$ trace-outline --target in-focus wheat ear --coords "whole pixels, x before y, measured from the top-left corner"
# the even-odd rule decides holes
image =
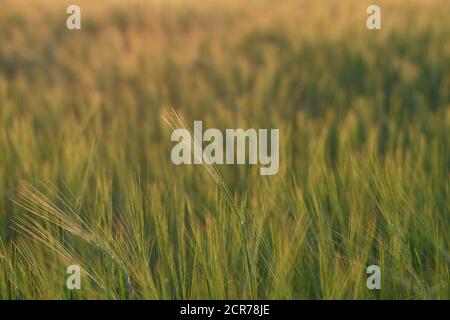
[[[218,187],[225,196],[229,205],[233,211],[240,219],[241,215],[234,201],[232,196],[223,179],[220,173],[217,168],[213,165],[208,165],[202,162],[202,167],[205,169],[209,176]],[[165,110],[162,114],[162,118],[170,127],[173,130],[180,128],[186,129],[191,133],[191,137],[194,137],[193,141],[195,145],[201,145],[201,141],[200,141],[195,137],[190,128],[186,125],[182,116],[173,107],[169,111]],[[196,154],[195,150],[201,150],[201,148],[191,148],[194,157],[202,157],[203,155]],[[241,221],[243,224],[244,222],[242,219]]]

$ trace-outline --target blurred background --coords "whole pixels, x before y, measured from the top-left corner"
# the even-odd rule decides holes
[[[378,1],[296,0],[118,1],[1,1],[0,17],[0,239],[0,298],[417,298],[449,298],[449,229],[450,37],[449,0]],[[257,166],[218,166],[235,205],[248,209],[243,231],[220,191],[196,166],[174,166],[170,159],[170,129],[161,119],[161,114],[174,107],[190,126],[193,120],[203,120],[205,128],[280,128],[280,172],[275,177],[260,177]],[[85,260],[97,280],[75,295],[64,288],[64,260]],[[365,266],[374,263],[384,267],[383,291],[370,293],[365,286]],[[367,7],[375,3],[381,7],[382,30],[367,30]],[[81,7],[81,30],[66,29],[67,8],[71,3]],[[51,204],[68,214],[72,228],[48,217]],[[96,243],[94,234],[107,241],[104,245]],[[32,222],[27,218],[34,211],[39,213]],[[85,219],[81,228],[75,215]],[[74,254],[65,257],[62,248]]]

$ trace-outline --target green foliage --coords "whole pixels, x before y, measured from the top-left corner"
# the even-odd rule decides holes
[[[449,195],[450,169],[450,38],[447,1],[418,1],[383,3],[383,30],[371,32],[365,28],[365,7],[361,1],[309,2],[289,0],[275,4],[265,1],[225,2],[139,1],[131,4],[82,2],[82,31],[65,30],[65,4],[48,1],[31,2],[3,1],[0,22],[0,299],[254,299],[450,299],[450,206]],[[255,166],[174,166],[171,161],[170,125],[181,126],[183,121],[203,120],[210,128],[280,128],[280,172],[275,176],[260,176]],[[82,267],[82,290],[69,291],[65,286],[67,265],[78,264]],[[382,271],[382,290],[373,292],[366,288],[366,266],[378,264]]]

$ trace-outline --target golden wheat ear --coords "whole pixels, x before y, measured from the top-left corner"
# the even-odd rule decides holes
[[[164,110],[161,116],[164,121],[170,126],[172,130],[179,128],[187,129],[190,132],[193,142],[199,148],[190,148],[193,156],[198,158],[203,157],[203,153],[201,154],[196,154],[194,150],[202,150],[202,142],[197,139],[190,128],[186,124],[182,115],[178,112],[172,107],[168,110]],[[238,216],[243,224],[242,216],[223,178],[219,171],[215,165],[208,165],[203,161],[201,161],[203,167],[208,175],[219,188],[219,190],[223,193],[234,213]]]
[[[72,210],[67,200],[61,194],[57,194],[57,199],[63,203],[64,207],[59,207],[33,185],[27,182],[22,182],[17,189],[17,199],[13,199],[12,201],[27,211],[30,215],[17,218],[16,231],[34,241],[39,242],[52,250],[64,261],[80,261],[80,265],[87,265],[79,259],[75,259],[66,244],[62,244],[56,237],[43,226],[43,223],[48,223],[56,228],[60,228],[73,235],[82,239],[106,255],[124,272],[126,280],[130,288],[132,287],[126,261],[120,258],[114,247],[113,239],[109,239],[102,234],[102,231],[85,220],[77,213]],[[88,276],[101,286],[105,286],[100,280],[101,278],[92,271],[88,271]],[[44,185],[44,189],[52,191],[52,187],[48,185]],[[85,270],[90,270],[85,266]]]

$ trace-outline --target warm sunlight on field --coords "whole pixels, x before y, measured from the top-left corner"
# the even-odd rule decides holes
[[[238,0],[228,1],[76,1],[82,11],[82,30],[66,29],[68,1],[5,1],[0,8],[0,299],[256,299],[450,299],[450,200],[450,33],[450,1],[377,1],[382,7],[382,30],[366,29],[367,7],[372,1]],[[161,117],[169,113],[169,124],[179,114],[189,127],[196,119],[213,128],[276,128],[280,129],[280,169],[275,176],[261,176],[257,165],[177,166],[171,162],[171,129]],[[81,265],[83,290],[70,291],[65,287],[67,265]],[[382,290],[367,290],[366,266],[382,266]]]

